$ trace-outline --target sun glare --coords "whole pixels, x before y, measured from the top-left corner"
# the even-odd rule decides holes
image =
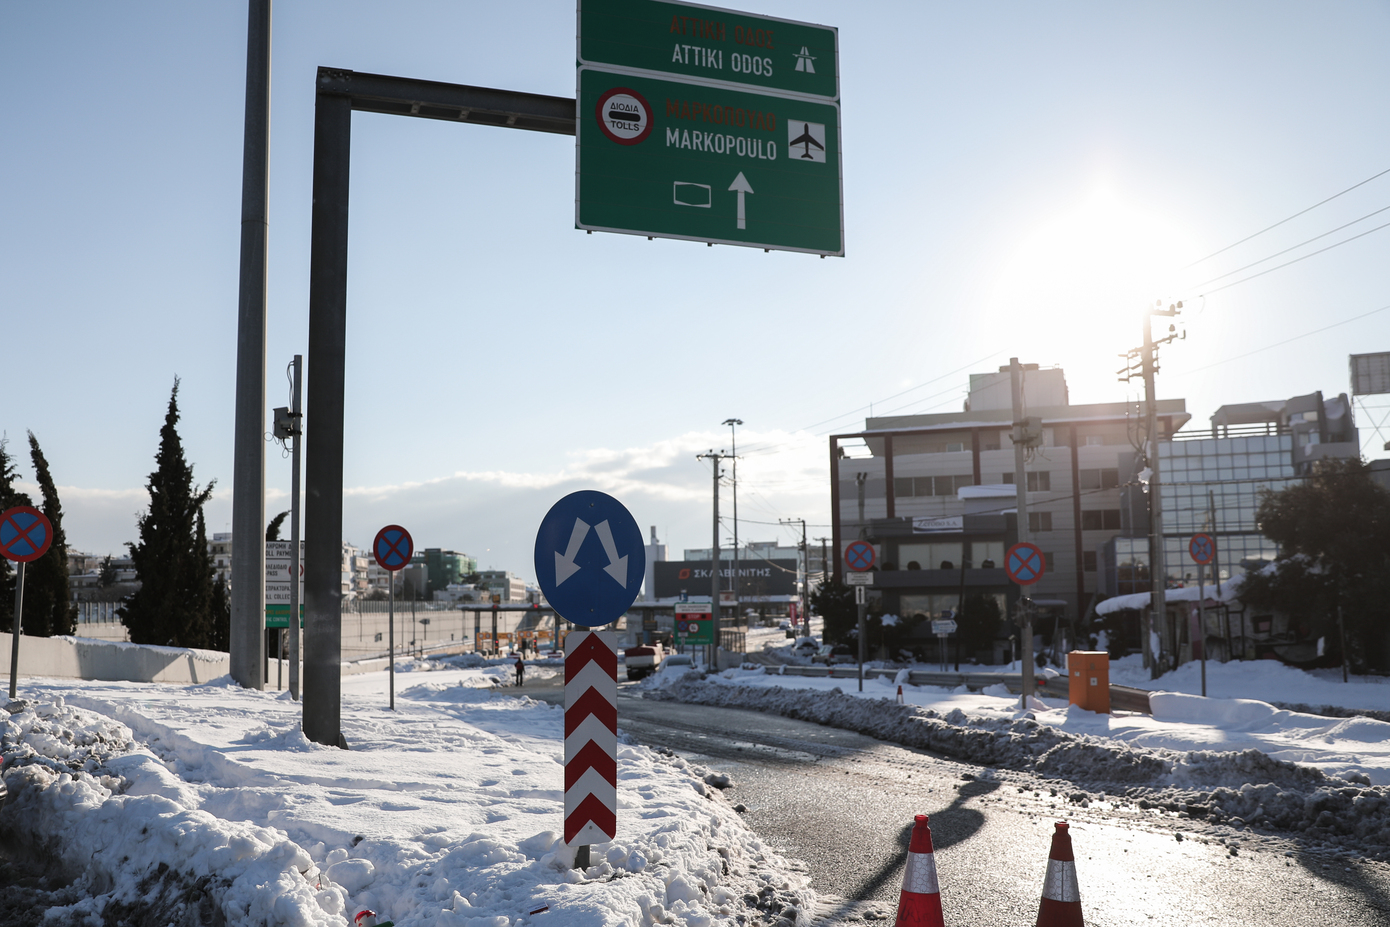
[[[1009,349],[1026,362],[1065,366],[1073,393],[1082,385],[1090,392],[1114,382],[1114,372],[1120,365],[1117,355],[1141,342],[1142,307],[1169,296],[1166,280],[1190,252],[1184,233],[1171,221],[1126,202],[1107,184],[1099,184],[1081,203],[1034,228],[1018,244],[997,280],[993,300],[997,318],[1009,320],[1009,329],[1022,336],[1011,339]]]

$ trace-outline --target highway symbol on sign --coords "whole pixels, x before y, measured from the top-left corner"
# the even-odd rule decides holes
[[[539,527],[533,556],[538,581],[548,602],[564,619],[589,628],[611,623],[624,614],[637,597],[645,572],[645,541],[633,517],[619,501],[600,491],[580,491],[566,496],[553,505]]]
[[[815,69],[813,63],[816,56],[812,56],[809,52],[808,47],[803,45],[799,53],[796,54],[797,62],[795,68],[796,71],[811,74],[815,74]]]
[[[818,163],[824,163],[826,159],[824,142],[825,138],[825,124],[804,122],[797,120],[790,120],[788,125],[789,145],[790,153],[802,160],[808,160]]]
[[[846,565],[852,570],[859,572],[869,570],[874,564],[876,556],[873,546],[864,541],[856,541],[847,546],[844,556]]]
[[[407,530],[397,525],[388,525],[378,532],[373,543],[373,551],[376,561],[382,568],[393,572],[398,571],[409,565],[413,554],[413,541]]]
[[[1210,564],[1215,556],[1215,545],[1213,539],[1210,535],[1203,533],[1193,535],[1189,543],[1189,552],[1192,560],[1198,564],[1205,565]]]
[[[52,542],[53,532],[49,519],[39,510],[30,506],[16,506],[0,514],[0,555],[11,561],[25,563],[36,561],[47,552]]]
[[[1009,579],[1020,585],[1030,585],[1040,580],[1045,572],[1043,551],[1035,545],[1027,542],[1020,542],[1009,549],[1006,555],[1005,569]]]

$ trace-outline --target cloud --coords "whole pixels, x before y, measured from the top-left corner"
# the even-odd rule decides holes
[[[711,539],[712,461],[695,459],[697,454],[729,446],[727,431],[691,432],[638,447],[574,450],[551,471],[459,471],[425,480],[344,488],[344,538],[359,547],[367,547],[381,526],[395,523],[410,529],[417,548],[440,547],[463,551],[477,558],[481,568],[506,569],[532,580],[535,530],[552,504],[571,492],[595,488],[621,499],[644,529],[652,525],[677,559],[686,547],[708,547]],[[740,444],[756,450],[739,460],[740,540],[792,540],[794,534],[776,524],[779,518],[800,517],[815,525],[829,523],[829,491],[824,440],[802,432],[756,432],[750,429],[739,434]],[[67,532],[72,546],[95,552],[117,551],[135,536],[135,517],[149,505],[146,490],[95,490],[61,486]],[[230,530],[231,488],[219,486],[206,512],[209,533]],[[288,493],[267,491],[266,518],[288,507]],[[731,492],[726,480],[721,492],[721,522],[731,527]],[[726,476],[732,462],[724,462]]]

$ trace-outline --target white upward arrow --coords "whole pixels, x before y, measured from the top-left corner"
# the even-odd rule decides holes
[[[555,558],[556,586],[562,584],[580,568],[574,561],[590,526],[577,517],[565,554],[556,551]]]
[[[619,557],[609,523],[605,520],[596,526],[595,530],[610,561],[604,570],[625,588],[626,584],[628,556]]]
[[[730,191],[737,191],[737,229],[746,229],[745,194],[752,194],[754,191],[742,172],[740,171],[729,188]]]

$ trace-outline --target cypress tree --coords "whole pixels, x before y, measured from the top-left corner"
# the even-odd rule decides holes
[[[168,406],[154,470],[146,487],[150,495],[150,509],[138,519],[139,541],[127,544],[141,587],[126,599],[119,613],[134,643],[210,648],[212,644],[213,562],[206,543],[203,507],[211,496],[213,483],[201,488],[194,482],[192,467],[186,461],[176,427],[179,417],[177,398],[179,382],[176,377]]]
[[[0,512],[13,507],[32,504],[30,498],[25,494],[14,489],[14,482],[18,474],[13,459],[7,450],[8,439],[0,436]],[[13,611],[15,588],[17,573],[9,560],[0,557],[0,632],[10,632],[13,626]]]
[[[28,434],[32,461],[42,497],[41,510],[51,523],[53,535],[49,550],[40,558],[27,565],[23,625],[23,631],[29,635],[46,637],[73,633],[76,625],[76,605],[71,601],[65,533],[62,526],[62,508],[48,465],[34,434],[31,430]]]

